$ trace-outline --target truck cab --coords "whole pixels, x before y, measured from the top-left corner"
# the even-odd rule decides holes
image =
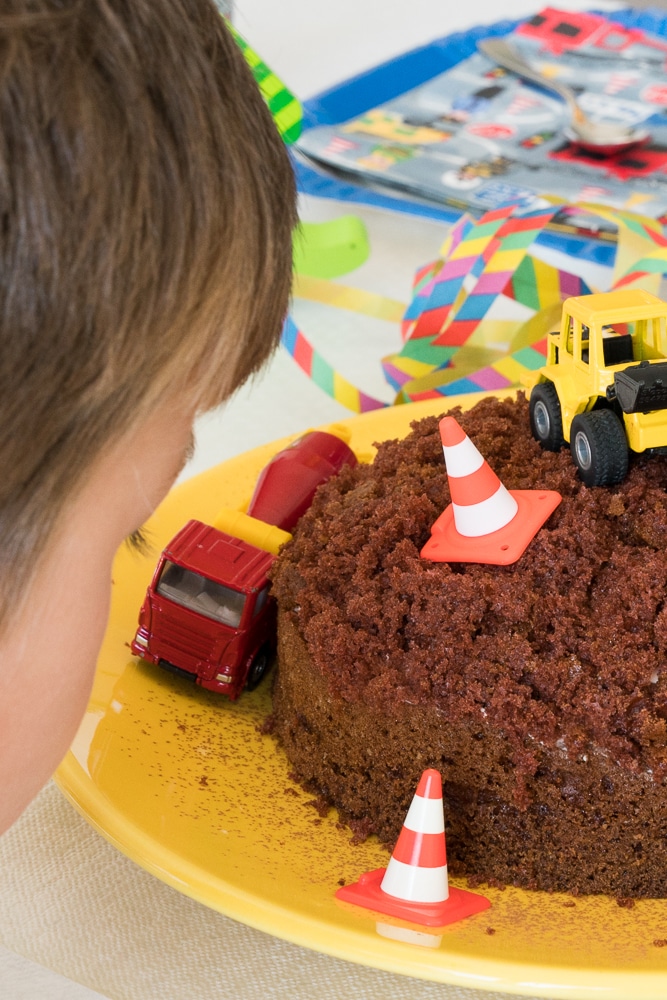
[[[358,460],[339,432],[335,434],[323,431],[309,432],[278,453],[261,472],[247,511],[222,509],[211,526],[196,520],[189,521],[163,550],[139,613],[138,629],[130,645],[134,654],[169,671],[194,680],[198,685],[236,700],[243,690],[255,688],[271,665],[276,644],[276,608],[270,593],[269,572],[280,546],[291,538],[290,531],[310,505],[318,487],[345,465],[354,466]]]
[[[273,561],[273,555],[208,525],[192,520],[186,524],[163,551],[139,614],[139,626],[130,647],[134,653],[173,672],[193,678],[204,688],[226,694],[234,700],[246,686],[251,689],[257,685],[268,667],[275,645],[275,608],[268,599],[269,585],[268,573]]]

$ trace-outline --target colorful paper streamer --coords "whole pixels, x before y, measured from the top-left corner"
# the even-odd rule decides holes
[[[365,394],[346,379],[338,372],[316,351],[294,323],[289,315],[284,323],[282,335],[282,344],[303,371],[313,380],[315,384],[330,396],[354,413],[362,413],[387,406],[385,402]]]
[[[530,251],[538,237],[562,205],[556,205],[528,213],[510,207],[488,212],[477,221],[464,215],[448,233],[438,259],[420,267],[415,274],[412,298],[401,319],[402,350],[382,360],[385,377],[396,393],[395,404],[472,392],[510,389],[521,384],[526,373],[544,365],[547,333],[558,325],[564,299],[593,291],[576,272],[576,259],[572,257],[572,270],[552,266]],[[589,204],[565,206],[575,214],[584,211],[613,223],[617,230],[617,249],[609,289],[636,285],[656,294],[662,276],[667,274],[667,240],[657,222],[634,214]],[[312,346],[291,319],[287,319],[282,341],[302,369],[326,392],[356,414],[389,405],[363,392],[338,373]],[[397,315],[397,302],[333,283],[305,284],[300,277],[302,296],[342,308],[390,318]]]
[[[299,138],[302,128],[303,111],[300,103],[279,78],[250,46],[235,28],[229,19],[227,24],[245,59],[249,66],[273,117],[279,132],[285,143],[291,144]]]

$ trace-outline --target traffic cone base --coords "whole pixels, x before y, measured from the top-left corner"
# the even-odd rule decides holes
[[[394,897],[383,891],[381,885],[386,869],[381,868],[363,874],[356,883],[338,889],[335,894],[337,898],[375,912],[392,916],[414,923],[431,927],[443,927],[490,908],[490,901],[481,895],[450,886],[447,900],[431,903],[415,902]]]
[[[546,490],[508,490],[509,494],[518,502],[518,511],[512,519],[501,528],[486,534],[473,536],[459,534],[455,525],[453,505],[449,505],[431,527],[431,537],[421,550],[420,556],[433,562],[476,563],[495,565],[510,565],[519,559],[531,541],[561,501],[562,497],[558,492]]]

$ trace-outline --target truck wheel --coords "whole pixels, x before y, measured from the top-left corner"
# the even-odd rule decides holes
[[[628,472],[629,452],[625,431],[621,422],[613,411],[608,409],[600,409],[576,416],[572,422],[570,447],[573,460],[577,466],[580,477],[587,486],[611,486],[620,483]]]
[[[531,430],[534,437],[546,451],[559,451],[564,444],[561,408],[556,389],[552,382],[544,382],[536,384],[531,392],[529,405]]]
[[[268,646],[262,646],[254,658],[247,675],[246,684],[246,690],[251,691],[255,689],[268,671],[271,661],[270,651]]]

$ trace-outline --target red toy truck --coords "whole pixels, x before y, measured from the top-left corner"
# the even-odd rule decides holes
[[[213,526],[192,520],[183,527],[163,551],[139,614],[139,625],[131,646],[133,653],[172,672],[189,677],[204,687],[236,699],[245,688],[252,690],[260,682],[270,664],[276,645],[275,606],[269,592],[268,572],[280,546],[311,503],[317,488],[345,465],[356,465],[356,457],[342,437],[321,430],[307,433],[274,457],[259,477],[247,514],[223,509]]]

